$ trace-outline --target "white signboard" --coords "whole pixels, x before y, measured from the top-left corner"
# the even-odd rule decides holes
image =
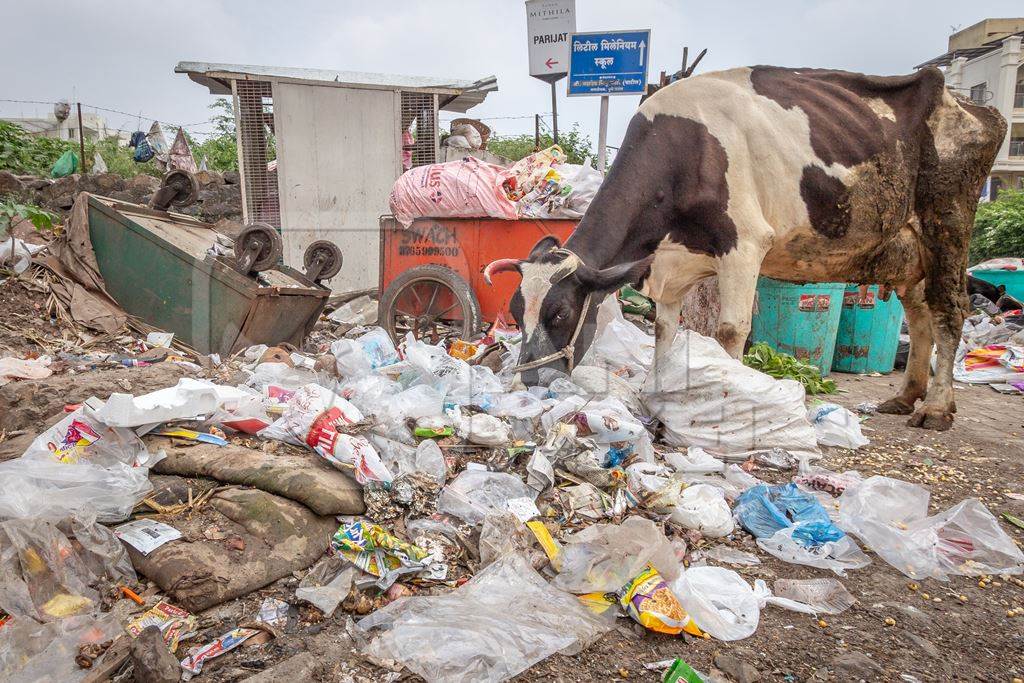
[[[575,0],[528,0],[526,1],[530,75],[549,82],[557,81],[567,74],[569,66],[569,36],[576,31],[575,8]]]

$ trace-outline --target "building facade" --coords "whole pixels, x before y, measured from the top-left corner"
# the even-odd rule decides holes
[[[995,199],[1002,188],[1024,189],[1024,47],[1024,18],[1011,19],[987,19],[950,36],[947,53],[917,67],[936,66],[944,69],[947,86],[955,92],[976,102],[997,108],[1008,122],[1008,133],[999,151],[984,192],[984,199]]]

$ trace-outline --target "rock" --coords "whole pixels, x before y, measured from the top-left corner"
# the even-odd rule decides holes
[[[0,196],[11,194],[19,194],[25,190],[25,185],[13,174],[7,171],[0,171]]]
[[[160,179],[146,174],[141,174],[128,179],[125,183],[125,187],[126,191],[131,192],[134,196],[139,197],[155,192],[160,186]]]
[[[112,192],[105,196],[107,196],[112,199],[123,202],[132,203],[136,203],[136,197],[129,192],[124,190]]]
[[[760,671],[750,662],[757,656],[750,650],[740,648],[716,654],[713,661],[715,667],[738,683],[753,683],[760,680]]]
[[[226,184],[231,185],[240,185],[240,176],[239,172],[235,171],[225,171],[223,174],[223,179]]]
[[[200,186],[217,185],[223,185],[225,182],[223,176],[219,173],[208,171],[197,171],[194,175]]]
[[[125,185],[124,179],[117,174],[108,172],[106,173],[92,174],[84,176],[82,184],[86,190],[100,195],[107,196],[112,192],[124,189]]]
[[[221,218],[220,220],[216,221],[213,227],[215,231],[233,239],[237,238],[244,226],[241,221],[229,218]]]
[[[857,651],[852,651],[833,658],[831,667],[839,681],[873,681],[878,679],[884,671],[883,667],[867,654]]]
[[[907,637],[921,649],[928,657],[937,659],[940,655],[938,648],[929,640],[916,634],[908,632]]]
[[[74,195],[78,190],[81,176],[77,174],[72,175],[56,179],[45,187],[40,193],[43,199],[49,201],[61,196],[69,194]]]
[[[38,191],[48,187],[52,182],[49,178],[39,178],[32,176],[22,176],[18,178],[23,184],[27,190]]]
[[[159,627],[155,626],[146,627],[131,644],[131,657],[134,667],[133,680],[137,683],[178,683],[182,670],[176,657],[168,650]]]

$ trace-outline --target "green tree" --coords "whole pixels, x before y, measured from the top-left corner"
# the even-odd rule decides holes
[[[1000,192],[998,200],[979,204],[976,215],[970,250],[971,263],[1002,257],[1024,257],[1024,191],[1005,190]]]
[[[207,168],[212,171],[238,170],[235,122],[231,101],[225,98],[219,98],[208,107],[215,112],[211,119],[215,126],[215,131],[213,135],[202,142],[191,145],[198,164],[205,156],[207,160]]]
[[[568,131],[561,131],[559,137],[559,145],[567,155],[568,163],[575,164],[583,164],[586,159],[590,157],[592,166],[596,157],[590,137],[580,130],[577,123]],[[535,151],[534,136],[527,134],[513,136],[492,136],[489,140],[487,148],[491,152],[505,157],[515,161],[522,159]],[[546,133],[540,136],[540,149],[544,149],[554,144],[552,136]]]

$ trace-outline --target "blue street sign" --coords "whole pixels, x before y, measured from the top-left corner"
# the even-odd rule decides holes
[[[570,60],[568,80],[568,96],[589,95],[644,94],[647,83],[647,66],[650,47],[650,30],[627,31],[584,33],[575,33],[570,36]]]

